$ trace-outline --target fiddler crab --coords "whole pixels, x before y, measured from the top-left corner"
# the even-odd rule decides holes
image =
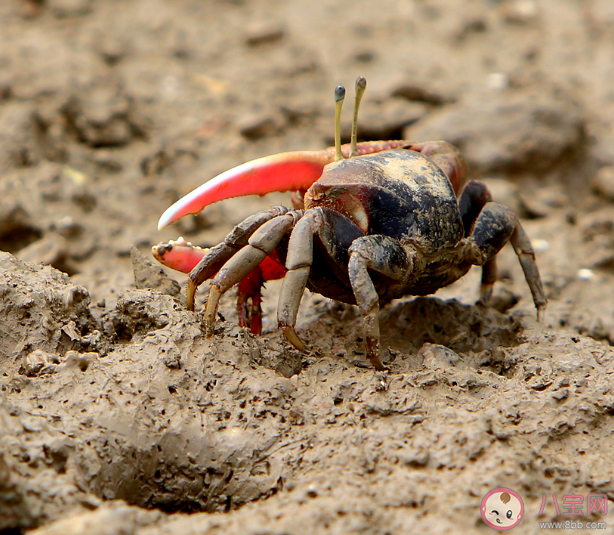
[[[331,299],[358,306],[363,317],[366,355],[377,370],[385,370],[380,357],[379,307],[401,296],[431,294],[464,276],[473,265],[482,266],[480,301],[487,304],[497,277],[496,255],[509,240],[521,264],[537,310],[537,318],[541,321],[547,301],[530,240],[512,210],[492,201],[491,193],[483,183],[466,180],[466,164],[458,149],[444,141],[425,142],[393,141],[357,142],[357,115],[367,81],[360,76],[357,80],[351,144],[340,144],[340,113],[346,90],[341,85],[335,89],[335,146],[321,151],[286,152],[250,161],[216,176],[166,209],[159,222],[159,230],[188,214],[196,214],[212,203],[233,197],[291,190],[293,209],[279,206],[256,213],[237,225],[221,244],[209,249],[199,249],[181,239],[153,247],[153,254],[162,264],[189,274],[187,286],[188,309],[194,310],[195,291],[205,280],[213,278],[204,316],[206,336],[213,335],[219,299],[238,282],[239,323],[258,335],[261,331],[261,288],[264,281],[283,278],[278,307],[278,323],[290,343],[304,353],[307,348],[295,331],[298,309],[305,287]]]

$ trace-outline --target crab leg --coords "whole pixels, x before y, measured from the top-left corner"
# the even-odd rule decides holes
[[[298,336],[294,328],[296,321],[300,303],[309,275],[313,259],[313,234],[315,225],[313,212],[308,212],[298,222],[293,229],[288,246],[288,251],[286,259],[286,265],[287,273],[283,280],[278,305],[278,323],[288,341],[303,353],[308,349]]]
[[[304,214],[301,210],[278,216],[264,223],[249,239],[248,244],[230,258],[221,268],[213,280],[210,291],[204,318],[206,333],[209,338],[213,334],[214,324],[220,297],[263,261],[265,257],[273,252],[286,233],[292,228],[298,218]]]
[[[261,334],[262,329],[261,292],[264,281],[282,278],[286,271],[279,261],[274,251],[271,255],[266,256],[262,262],[240,280],[237,293],[237,310],[239,318],[239,324],[243,327],[250,327],[252,334]],[[194,246],[182,238],[177,240],[159,244],[152,248],[152,254],[158,261],[169,268],[188,273],[199,263],[209,250]],[[247,304],[251,299],[251,305]]]
[[[527,282],[529,286],[537,312],[537,320],[542,322],[547,300],[535,259],[535,255],[530,240],[516,216],[509,208],[494,202],[487,202],[476,221],[473,231],[469,239],[473,246],[466,250],[467,258],[475,265],[486,265],[500,250],[508,241],[511,243],[518,257]]]
[[[198,264],[192,270],[189,274],[189,279],[187,285],[187,303],[190,310],[194,310],[194,304],[195,294],[198,286],[219,271],[222,267],[235,253],[246,245],[254,232],[268,221],[288,212],[288,208],[282,206],[278,206],[270,209],[259,212],[250,216],[234,228],[226,237],[222,243],[210,249]]]
[[[334,161],[335,156],[334,147],[319,151],[306,151],[288,152],[261,158],[240,165],[217,176],[191,192],[168,208],[160,218],[158,228],[161,229],[188,214],[197,214],[210,204],[229,198],[250,195],[263,195],[274,192],[306,190],[320,177],[325,165]],[[356,146],[359,156],[406,146],[406,141],[379,141],[361,143]],[[344,156],[348,157],[350,153],[350,144],[340,147]]]
[[[475,180],[471,180],[465,186],[459,198],[459,207],[465,231],[465,237],[470,236],[476,221],[484,207],[488,202],[492,202],[492,195],[487,186]],[[487,305],[491,299],[494,285],[497,279],[497,263],[496,256],[492,256],[482,267],[482,277],[479,302],[483,304]]]
[[[400,242],[387,236],[379,235],[371,235],[357,238],[350,248],[350,259],[348,268],[350,279],[358,307],[364,319],[366,351],[367,356],[377,370],[385,370],[379,356],[380,341],[379,318],[379,296],[372,280],[369,270],[380,273],[395,281],[399,281],[411,271],[413,264],[413,260],[411,254],[403,248]]]
[[[347,280],[348,250],[355,240],[363,236],[362,230],[343,215],[324,207],[316,207],[305,212],[303,216],[295,225],[290,236],[286,258],[287,273],[283,280],[278,305],[278,323],[288,341],[301,351],[306,352],[306,347],[295,331],[295,326],[300,303],[309,277],[315,275],[310,271],[314,260],[314,238],[317,238],[318,246],[322,246],[331,262],[329,266],[338,283],[346,278],[349,291],[350,280]],[[323,282],[320,275],[319,280]]]

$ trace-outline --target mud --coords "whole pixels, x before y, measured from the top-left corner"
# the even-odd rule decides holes
[[[0,251],[0,521],[0,532],[48,534],[281,533],[492,533],[480,516],[480,500],[495,487],[511,487],[524,499],[523,533],[540,533],[538,521],[569,520],[551,501],[551,496],[602,494],[614,501],[614,401],[611,378],[614,371],[614,129],[613,78],[614,10],[608,2],[426,0],[411,2],[335,2],[108,0],[9,0],[0,3]],[[458,145],[468,159],[470,176],[486,181],[497,200],[516,211],[534,244],[549,302],[544,323],[539,323],[515,253],[507,246],[499,256],[500,277],[491,307],[478,306],[479,269],[435,296],[399,299],[381,310],[383,360],[389,372],[375,372],[366,358],[358,311],[307,292],[302,301],[297,331],[311,351],[305,355],[290,347],[275,327],[278,280],[267,284],[263,336],[238,328],[234,291],[223,298],[215,337],[205,338],[200,315],[185,310],[184,277],[153,264],[151,245],[181,236],[204,247],[217,244],[244,216],[290,200],[285,194],[225,201],[158,233],[157,218],[171,203],[207,179],[246,160],[286,150],[321,149],[332,142],[333,88],[340,83],[350,86],[359,73],[369,80],[359,129],[364,139],[445,139]],[[585,514],[577,519],[609,522],[610,514]],[[206,286],[196,301],[201,311]]]

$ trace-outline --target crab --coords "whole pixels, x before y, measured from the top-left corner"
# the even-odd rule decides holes
[[[477,180],[466,181],[466,164],[458,149],[444,141],[418,142],[400,140],[357,143],[357,114],[367,81],[357,78],[351,144],[340,145],[340,114],[346,90],[340,85],[335,91],[335,147],[319,151],[287,152],[251,161],[225,172],[191,192],[166,210],[159,222],[160,229],[186,215],[199,213],[206,205],[232,197],[293,190],[292,208],[279,206],[256,213],[239,224],[222,243],[208,250],[198,250],[184,242],[174,246],[166,244],[153,248],[156,257],[173,268],[190,256],[181,269],[189,272],[187,291],[188,307],[193,311],[196,288],[207,279],[212,279],[204,317],[205,335],[212,337],[221,296],[239,282],[240,323],[247,325],[250,315],[240,312],[248,298],[252,298],[251,324],[253,333],[260,330],[260,287],[263,281],[283,277],[277,313],[278,323],[288,341],[303,353],[308,350],[294,328],[300,303],[305,287],[328,298],[357,306],[363,318],[366,355],[377,370],[386,370],[380,358],[379,309],[392,300],[410,295],[429,295],[459,279],[474,265],[483,267],[479,302],[488,304],[497,275],[496,254],[509,241],[517,254],[537,310],[537,319],[541,321],[547,302],[531,242],[513,211],[492,201],[490,190]]]

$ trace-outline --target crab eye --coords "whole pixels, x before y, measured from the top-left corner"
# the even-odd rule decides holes
[[[508,510],[506,513],[506,515],[507,519],[511,519],[513,512],[512,514],[512,510]]]

